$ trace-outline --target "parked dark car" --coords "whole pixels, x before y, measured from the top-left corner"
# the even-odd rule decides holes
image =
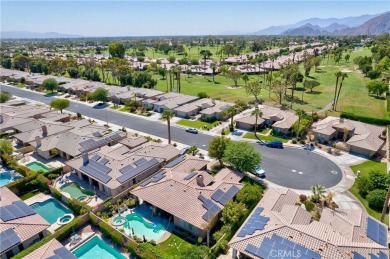
[[[275,140],[274,141],[270,141],[266,142],[266,145],[267,147],[278,148],[282,149],[283,147],[283,143],[281,141]]]
[[[188,128],[187,127],[186,132],[196,134],[198,134],[198,130],[194,128]]]

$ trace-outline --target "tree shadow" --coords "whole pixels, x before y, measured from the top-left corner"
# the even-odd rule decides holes
[[[309,103],[304,100],[301,100],[301,99],[295,96],[294,97],[294,98],[292,102],[297,104],[304,105]],[[285,98],[286,101],[291,102],[291,97],[290,95],[286,95]]]
[[[306,94],[310,94],[317,95],[321,94],[323,92],[318,91],[314,91],[310,92],[311,91],[307,92],[306,93]]]
[[[214,84],[220,84],[220,82],[214,81]]]
[[[312,76],[308,75],[310,76],[306,76],[311,79],[316,79],[316,77]]]
[[[59,94],[56,92],[52,93],[47,93],[43,96],[48,97],[56,96]]]

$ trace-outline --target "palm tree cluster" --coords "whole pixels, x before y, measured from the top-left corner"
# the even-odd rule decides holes
[[[348,77],[348,74],[344,72],[339,71],[335,73],[336,78],[336,82],[334,95],[333,104],[333,110],[336,111],[337,105],[339,98],[343,83],[344,79]],[[340,77],[341,79],[341,81],[339,85],[338,84]]]

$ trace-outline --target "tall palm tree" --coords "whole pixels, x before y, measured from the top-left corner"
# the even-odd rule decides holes
[[[339,71],[335,73],[336,79],[335,91],[334,95],[333,106],[333,110],[335,110],[336,99],[337,95],[338,85],[339,78],[342,76],[342,72],[340,71]]]
[[[297,139],[299,136],[300,129],[301,119],[306,113],[305,111],[301,109],[297,109],[295,112],[295,115],[298,116],[298,125],[296,137]]]
[[[261,110],[257,107],[256,106],[255,110],[252,111],[251,115],[254,116],[255,116],[255,124],[254,128],[255,136],[257,136],[257,130],[258,122],[258,118],[263,116],[263,114]]]
[[[336,110],[338,101],[339,100],[339,96],[341,91],[344,79],[348,77],[348,74],[346,73],[342,73],[341,77],[341,81],[339,87],[336,99],[336,102],[334,106],[334,110]]]
[[[210,66],[210,67],[212,70],[212,78],[213,82],[215,82],[214,78],[217,67],[215,63],[211,63]]]
[[[182,68],[179,66],[177,66],[176,69],[176,74],[177,86],[177,90],[179,94],[181,91],[181,77],[180,79]]]
[[[222,112],[224,116],[230,116],[231,120],[231,124],[230,127],[233,128],[234,126],[234,115],[236,115],[238,111],[237,107],[233,106],[232,106],[228,108]]]
[[[163,118],[167,120],[168,130],[168,143],[171,144],[171,138],[170,123],[170,119],[174,117],[174,113],[170,110],[169,109],[165,109],[163,112],[162,117]]]

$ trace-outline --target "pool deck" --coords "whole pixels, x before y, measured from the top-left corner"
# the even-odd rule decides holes
[[[79,178],[75,173],[70,172],[63,175],[62,177],[64,180],[67,176],[69,180],[61,183],[58,178],[54,183],[54,187],[66,197],[71,198],[70,194],[60,189],[62,186],[68,183],[72,183],[72,182],[76,183],[83,189],[94,191],[94,190],[94,188],[90,185],[88,181],[84,181]],[[109,196],[98,190],[95,190],[95,191],[98,195],[98,198],[92,197],[86,204],[92,207],[94,207],[100,205],[105,199],[109,197]]]
[[[126,258],[132,258],[130,254],[128,253],[123,253],[120,248],[115,243],[114,245],[113,241],[107,238],[101,233],[99,229],[91,225],[87,225],[76,232],[76,234],[80,236],[80,240],[75,244],[71,244],[70,239],[71,238],[68,238],[61,242],[66,248],[72,252],[94,237],[94,236],[98,236],[99,237],[109,245],[124,256]]]
[[[50,199],[55,199],[55,198],[49,195],[42,193],[39,194],[34,196],[24,201],[27,205],[30,205],[39,202],[43,202]],[[52,233],[54,233],[56,229],[57,229],[62,226],[62,225],[55,223],[48,228],[48,230]],[[65,204],[61,202],[61,204],[69,209]]]
[[[64,167],[66,159],[59,157],[52,158],[48,160],[45,159],[34,152],[32,152],[24,154],[24,157],[17,161],[21,165],[27,166],[26,165],[33,162],[38,162],[44,165],[50,169],[50,170],[55,168]]]
[[[173,223],[168,222],[168,220],[161,218],[157,216],[153,216],[151,213],[147,213],[150,211],[146,209],[148,208],[143,207],[145,205],[141,205],[143,208],[137,207],[133,209],[129,209],[119,214],[116,214],[111,217],[109,221],[110,225],[115,228],[119,230],[119,229],[124,229],[124,230],[127,235],[130,235],[129,231],[126,231],[124,228],[124,224],[119,226],[116,226],[112,224],[114,218],[118,217],[119,216],[125,217],[130,214],[135,213],[140,214],[140,213],[136,211],[141,209],[144,220],[150,223],[154,223],[152,218],[158,218],[159,220],[158,224],[159,223],[163,224],[165,228],[165,233],[161,237],[156,240],[155,239],[156,244],[162,243],[168,239],[173,229],[174,225]]]

